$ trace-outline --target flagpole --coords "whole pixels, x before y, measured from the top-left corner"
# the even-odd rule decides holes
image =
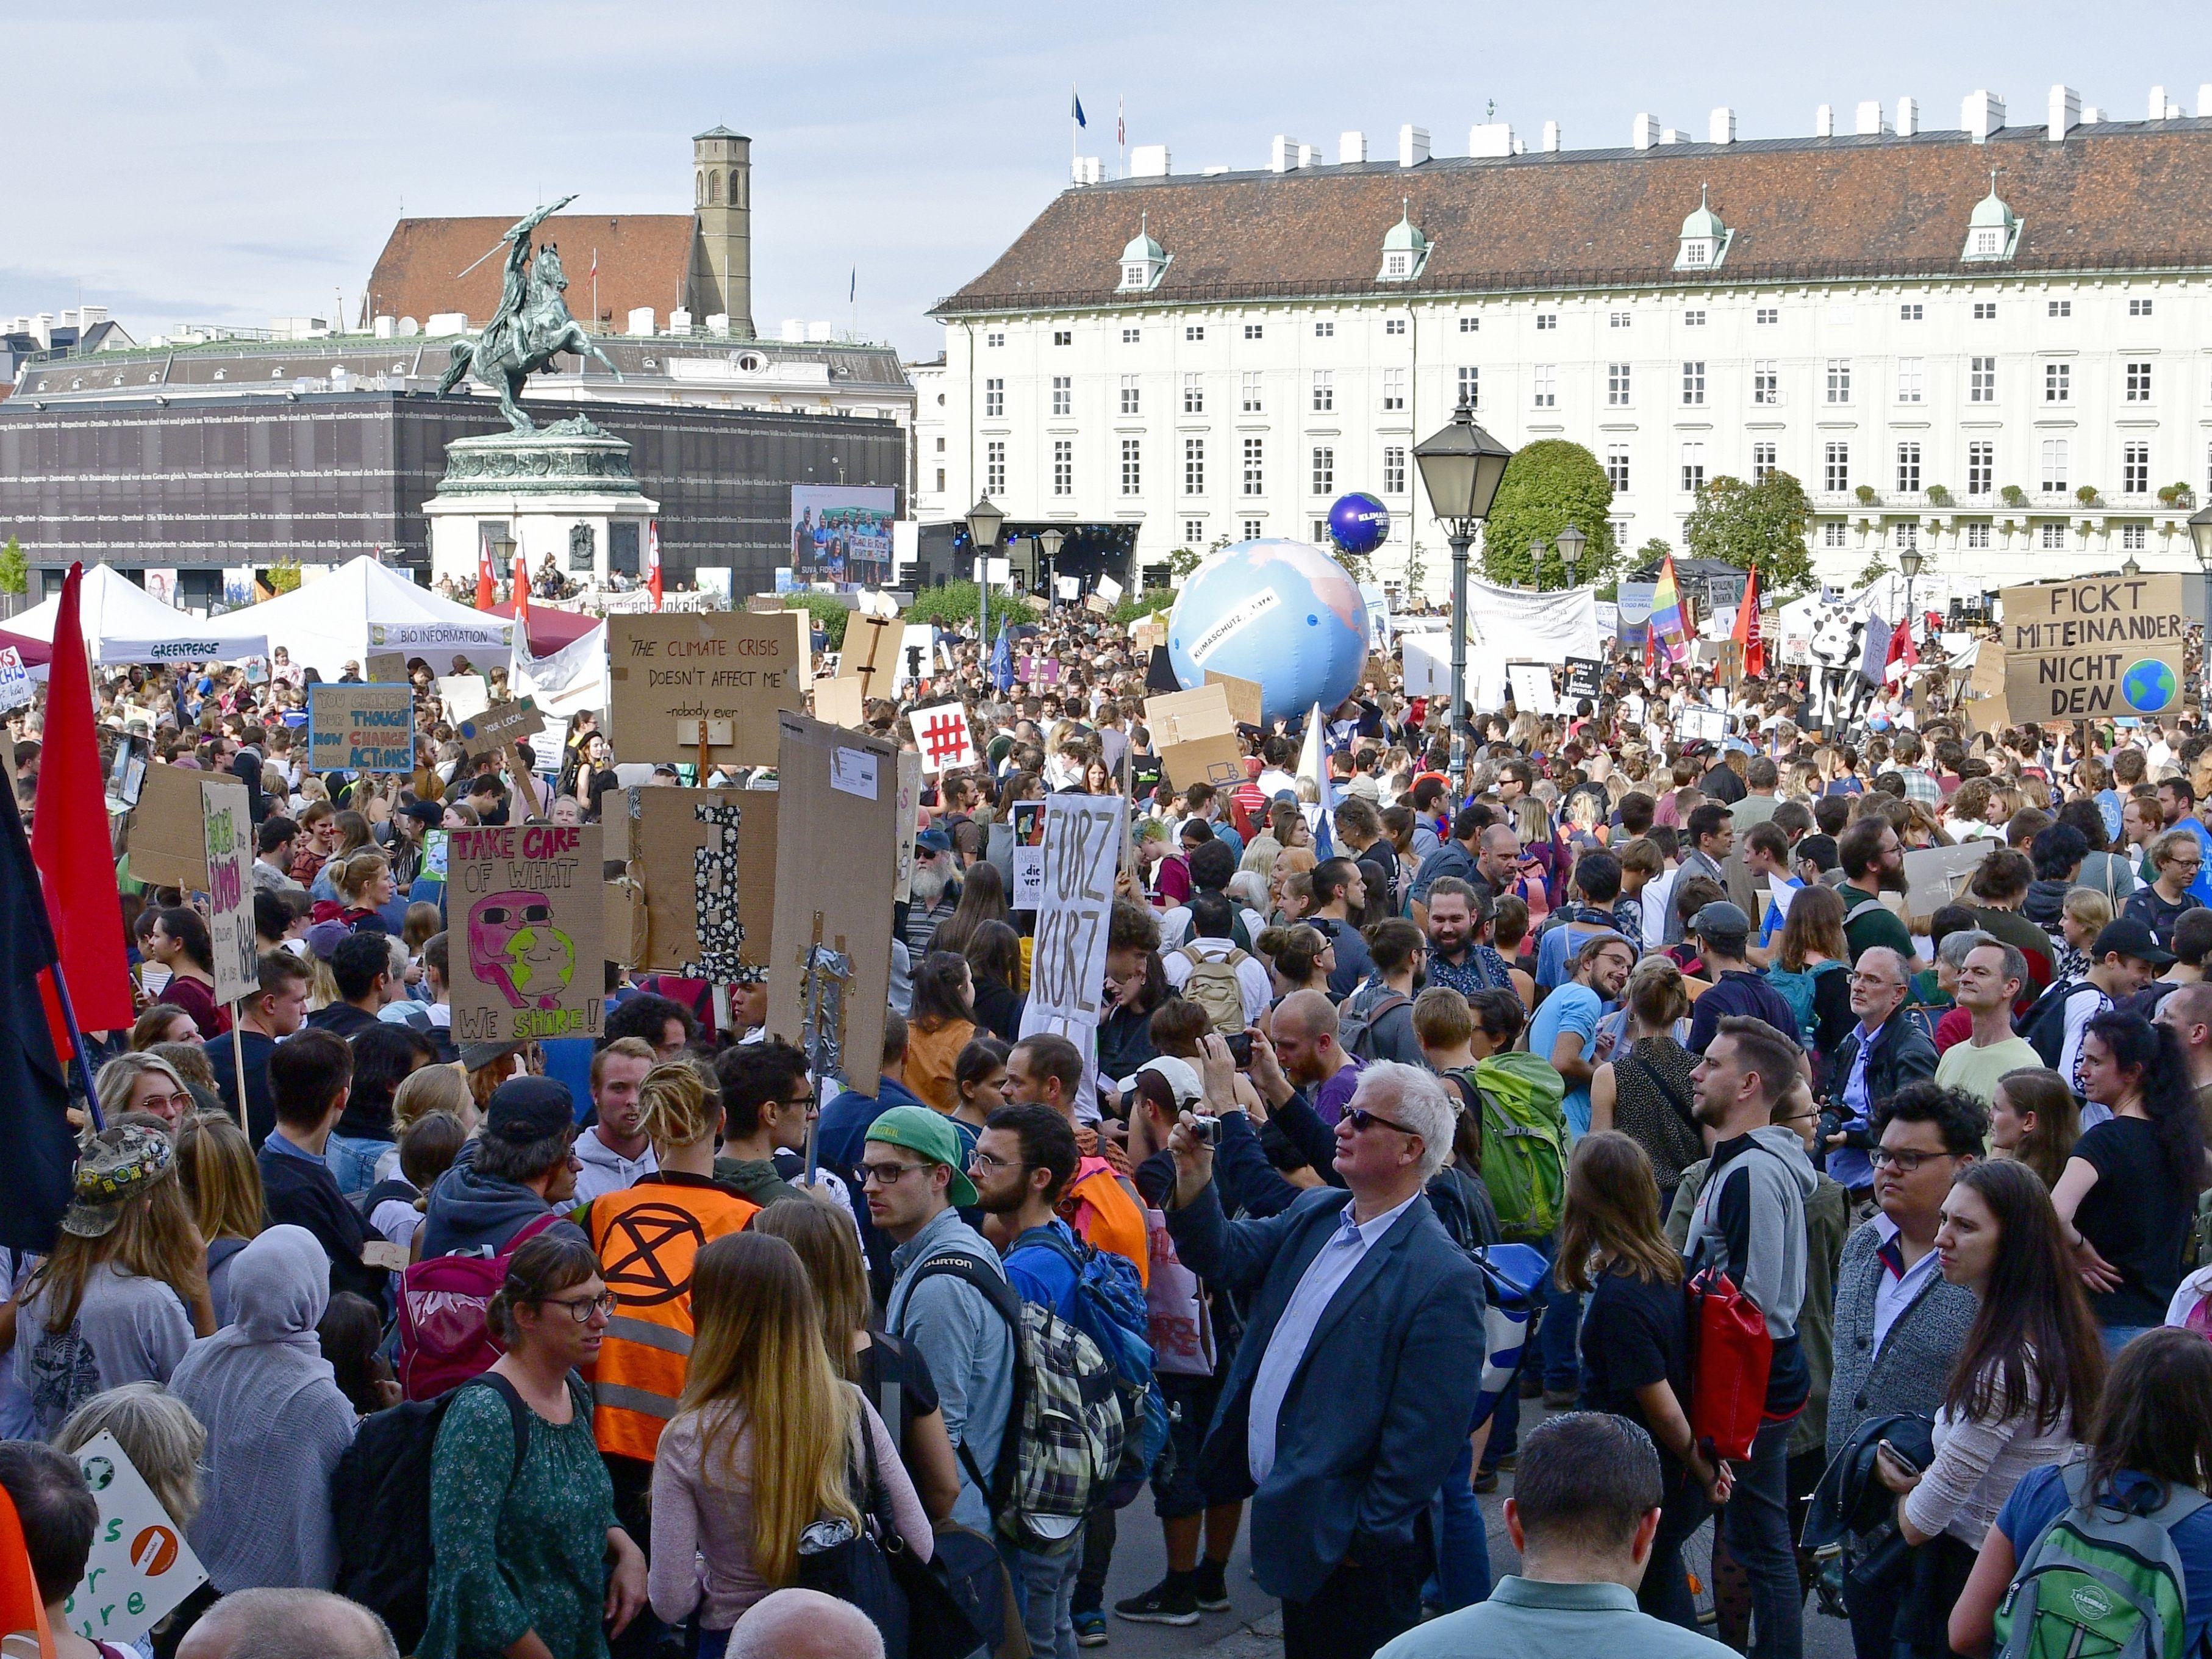
[[[92,1127],[96,1133],[105,1127],[83,1041],[58,951],[50,970],[70,1042],[80,1083],[84,1091]],[[245,1109],[241,1094],[241,1117]]]

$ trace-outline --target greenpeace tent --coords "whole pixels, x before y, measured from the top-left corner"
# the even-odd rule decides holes
[[[86,570],[82,584],[82,613],[83,634],[96,664],[117,665],[229,659],[265,654],[268,635],[258,625],[224,627],[234,618],[210,620],[195,617],[156,599],[104,562]],[[11,631],[51,644],[60,606],[58,595],[9,620]]]
[[[234,630],[234,638],[272,641],[287,647],[293,663],[315,668],[327,681],[337,678],[348,660],[363,665],[371,653],[396,652],[410,659],[420,657],[438,674],[453,672],[455,657],[465,657],[478,670],[505,663],[512,648],[514,623],[446,599],[364,554],[328,575],[276,598],[211,619],[202,627]]]

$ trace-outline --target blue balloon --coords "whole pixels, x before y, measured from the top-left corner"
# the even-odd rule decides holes
[[[1202,686],[1206,670],[1257,682],[1262,689],[1262,720],[1304,715],[1316,702],[1327,712],[1340,704],[1358,685],[1369,650],[1368,620],[1363,599],[1350,574],[1321,550],[1295,540],[1267,538],[1237,544],[1207,560],[1187,580],[1169,617],[1169,658],[1182,687]]]
[[[1386,506],[1373,495],[1358,491],[1340,497],[1332,505],[1328,520],[1332,538],[1344,553],[1357,556],[1370,552],[1387,539],[1390,520]]]

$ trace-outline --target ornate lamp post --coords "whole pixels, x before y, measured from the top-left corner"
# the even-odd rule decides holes
[[[1556,544],[1566,570],[1568,587],[1571,589],[1577,586],[1577,569],[1589,537],[1571,521],[1556,537]]]
[[[1899,556],[1899,567],[1907,583],[1907,601],[1905,620],[1909,632],[1916,631],[1914,626],[1916,615],[1913,600],[1914,583],[1923,567],[1923,556],[1916,545],[1905,548]]]
[[[1065,540],[1065,533],[1056,529],[1048,529],[1038,534],[1037,539],[1043,558],[1045,568],[1046,594],[1048,602],[1056,598],[1055,586],[1057,554]]]
[[[966,514],[966,524],[976,562],[975,574],[979,592],[978,661],[988,674],[988,582],[989,557],[997,547],[1006,514],[983,495]]]
[[[2208,620],[2204,638],[2207,644],[2212,644],[2212,505],[2209,505],[2191,516],[2187,524],[2195,552],[2207,582]],[[2203,653],[2207,691],[2206,708],[2212,711],[2212,650]]]
[[[1465,692],[1468,550],[1478,527],[1487,518],[1512,452],[1474,422],[1470,404],[1463,397],[1449,424],[1413,449],[1431,508],[1445,529],[1452,556],[1452,632],[1449,710],[1450,760],[1455,789],[1464,785],[1465,744],[1462,715]]]
[[[501,528],[490,540],[489,548],[493,562],[494,581],[506,580],[510,584],[510,602],[520,597],[512,592],[512,581],[516,542],[506,528]]]

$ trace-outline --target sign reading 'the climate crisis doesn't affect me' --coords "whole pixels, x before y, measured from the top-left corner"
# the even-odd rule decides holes
[[[455,1042],[519,1042],[532,1039],[599,1036],[603,1026],[603,890],[599,826],[533,825],[454,829],[448,833],[447,901],[451,925],[462,940],[450,954],[452,1029]]]
[[[2183,644],[2189,623],[2184,610],[2182,575],[2168,574],[2086,579],[2002,590],[2006,701],[2011,720],[2027,722],[2152,715],[2179,708],[2182,701]]]

